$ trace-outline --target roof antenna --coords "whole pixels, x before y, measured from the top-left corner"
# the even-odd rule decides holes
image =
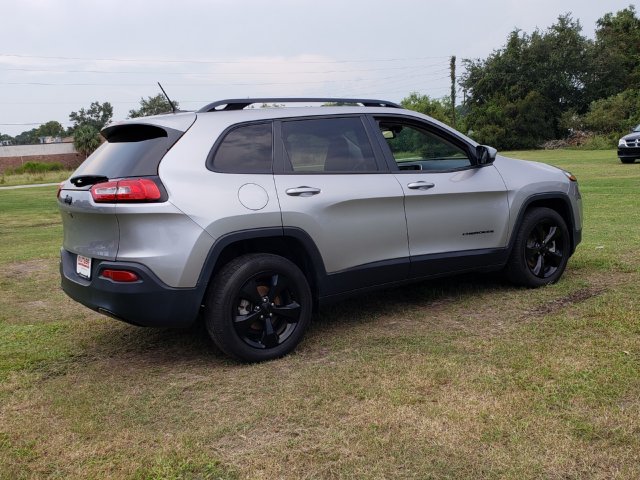
[[[176,112],[176,108],[175,106],[169,97],[160,83],[161,82],[157,82],[159,87],[169,103],[169,104],[171,107],[173,113],[175,114]]]

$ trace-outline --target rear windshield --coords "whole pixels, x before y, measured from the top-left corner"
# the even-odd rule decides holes
[[[169,149],[173,146],[183,133],[177,130],[148,125],[134,125],[123,125],[108,128],[102,131],[107,140],[75,171],[74,176],[94,175],[106,177],[110,179],[137,176],[151,176],[158,175],[158,167],[161,160]]]

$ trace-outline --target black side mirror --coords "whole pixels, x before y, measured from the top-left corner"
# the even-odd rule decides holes
[[[487,165],[493,163],[497,154],[497,150],[492,147],[484,145],[478,145],[476,148],[476,165]]]

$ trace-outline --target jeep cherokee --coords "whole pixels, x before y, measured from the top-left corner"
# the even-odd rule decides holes
[[[582,207],[577,181],[570,173],[545,164],[506,158],[432,118],[379,99],[266,99],[219,100],[199,110],[116,122],[101,130],[106,141],[59,188],[58,197],[64,232],[60,266],[62,289],[72,298],[94,310],[138,326],[186,327],[202,316],[212,340],[224,353],[243,361],[261,361],[286,355],[299,343],[317,305],[367,290],[464,272],[502,270],[513,283],[533,288],[558,281],[582,236]],[[262,103],[285,103],[286,108],[246,108]]]

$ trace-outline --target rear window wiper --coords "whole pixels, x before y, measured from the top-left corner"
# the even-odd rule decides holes
[[[90,186],[99,183],[109,181],[108,177],[99,175],[81,175],[70,178],[70,182],[77,187]]]

